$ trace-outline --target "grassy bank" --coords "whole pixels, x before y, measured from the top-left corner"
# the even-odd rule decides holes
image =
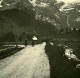
[[[67,45],[68,46],[73,49],[74,49],[74,53],[80,60],[80,51],[79,46],[80,48],[80,43],[76,42],[71,41],[73,42],[67,41],[58,41],[60,40],[56,41],[53,40],[54,46],[53,46],[48,43],[47,44],[45,48],[46,52],[46,53],[48,56],[50,67],[50,78],[80,78],[80,69],[76,69],[76,66],[77,62],[72,60],[69,61],[69,60],[63,57],[63,55],[64,51],[63,46],[57,46],[57,44]]]
[[[0,60],[9,56],[21,50],[22,49],[24,48],[22,47],[20,47],[16,46],[18,47],[12,46],[0,46]]]

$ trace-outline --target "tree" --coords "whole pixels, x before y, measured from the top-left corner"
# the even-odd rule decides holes
[[[22,41],[23,40],[22,36],[19,36],[19,41]]]
[[[19,41],[25,40],[27,37],[27,33],[26,32],[22,32],[19,37]]]
[[[60,34],[63,34],[64,33],[64,29],[62,27],[60,30]]]
[[[15,36],[13,32],[12,31],[7,33],[6,33],[3,38],[4,41],[13,42],[15,42]]]
[[[73,32],[76,32],[76,28],[73,28]]]
[[[80,35],[80,29],[79,27],[78,31],[79,37]]]
[[[65,29],[61,28],[60,32],[64,32],[64,30]]]
[[[27,37],[28,40],[32,40],[32,35],[30,34],[28,34]]]

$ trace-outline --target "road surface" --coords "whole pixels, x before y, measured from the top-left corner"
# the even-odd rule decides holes
[[[19,52],[18,52],[13,55],[2,60],[0,60],[0,78],[50,78],[50,68],[48,59],[46,53],[45,55],[45,50],[44,49],[46,44],[44,43],[36,45],[34,47],[30,46],[25,47],[24,49]]]

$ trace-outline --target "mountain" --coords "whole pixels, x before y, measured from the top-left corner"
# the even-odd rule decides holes
[[[40,34],[44,34],[47,35],[52,33],[53,31],[52,27],[53,28],[57,29],[53,26],[55,25],[58,23],[55,23],[55,20],[51,17],[50,19],[49,16],[46,16],[43,14],[45,12],[41,13],[41,10],[43,10],[43,7],[42,3],[40,3],[39,6],[34,7],[30,2],[29,0],[28,1],[26,0],[16,0],[18,1],[14,0],[16,1],[11,0],[5,1],[7,0],[3,0],[2,4],[0,5],[3,7],[0,7],[0,20],[1,24],[0,26],[1,32],[0,32],[2,35],[2,32],[5,33],[9,31],[13,31],[15,34],[19,35],[23,32],[29,33],[33,33],[34,29],[36,32],[36,33]],[[37,17],[39,9],[41,9],[40,12],[40,13],[42,17],[43,18],[38,20]],[[51,22],[54,24],[54,25],[52,25]],[[41,7],[40,5],[41,4]]]
[[[58,2],[54,0],[28,0],[33,6],[35,12],[35,16],[37,20],[41,20],[49,22],[53,25],[58,29],[63,28],[75,28],[73,27],[77,28],[80,28],[79,23],[80,25],[80,3],[70,3]]]
[[[34,31],[35,30],[37,34],[43,35],[42,34],[48,35],[46,34],[51,34],[51,32],[53,25],[49,23],[41,21],[35,19],[34,15],[33,13],[33,17],[30,13],[29,15],[29,12],[25,12],[18,9],[12,9],[10,10],[1,11],[0,14],[0,24],[1,22],[0,29],[1,29],[0,33],[2,34],[2,28],[3,30],[4,35],[6,32],[12,31],[17,35],[19,35],[23,33],[23,32],[28,33],[33,33]]]
[[[2,0],[2,2],[0,4],[0,21],[3,25],[4,23],[4,33],[13,29],[13,31],[17,34],[19,34],[23,32],[23,31],[26,32],[33,32],[35,29],[38,33],[43,34],[47,34],[53,32],[54,28],[56,30],[58,30],[62,28],[80,28],[79,23],[80,25],[80,4],[78,3],[65,4],[64,2],[58,2],[55,0],[9,0],[5,1],[7,0]],[[2,26],[2,25],[0,26],[1,28]]]
[[[50,3],[52,5],[54,4],[53,2],[54,2],[53,0],[50,1],[49,0],[44,0],[44,1],[43,0],[15,0],[15,1],[11,0],[12,1],[8,0],[8,1],[3,0],[3,2],[2,3],[5,3],[5,5],[4,4],[2,4],[2,7],[0,7],[0,9],[2,11],[6,10],[6,9],[13,9],[13,8],[16,8],[22,10],[26,12],[26,11],[29,12],[31,15],[32,13],[35,14],[35,17],[36,17],[36,15],[40,14],[42,16],[42,19],[41,20],[43,19],[55,25],[59,25],[57,24],[58,22],[55,21],[54,19],[56,19],[55,15],[50,11],[50,9],[53,11],[55,10],[52,10],[52,7],[50,6]],[[43,18],[47,18],[47,20]],[[51,8],[49,9],[49,8]],[[45,13],[46,12],[46,14]],[[9,1],[10,1],[10,2]],[[53,4],[52,4],[53,3]],[[27,11],[28,10],[28,11]],[[54,18],[53,18],[54,17]]]
[[[62,7],[61,5],[59,10],[63,13],[63,14],[67,16],[68,26],[78,28],[80,28],[80,3],[71,3],[69,4],[68,2],[67,4],[63,4]]]

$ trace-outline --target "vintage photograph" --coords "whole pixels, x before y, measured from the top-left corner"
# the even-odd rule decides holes
[[[0,78],[80,78],[80,0],[0,0]]]

